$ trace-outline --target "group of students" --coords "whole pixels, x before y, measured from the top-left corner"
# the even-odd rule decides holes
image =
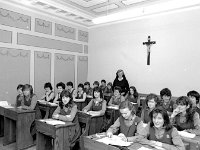
[[[175,101],[171,99],[172,95],[170,89],[165,88],[160,91],[160,98],[155,94],[150,94],[146,96],[145,102],[145,106],[139,114],[140,100],[138,92],[134,86],[130,86],[127,93],[123,93],[123,90],[118,86],[112,87],[112,83],[108,83],[106,87],[106,81],[102,79],[100,87],[98,80],[93,83],[94,88],[90,88],[90,83],[86,82],[78,85],[77,92],[73,87],[73,82],[68,82],[65,90],[65,84],[61,82],[56,85],[58,92],[55,96],[51,83],[44,83],[45,94],[41,99],[51,102],[54,102],[59,104],[57,108],[53,113],[52,118],[66,121],[70,121],[76,124],[75,129],[75,134],[70,137],[72,145],[80,135],[80,127],[78,122],[77,113],[78,109],[84,112],[90,111],[94,111],[101,115],[105,114],[107,105],[110,106],[118,106],[120,114],[119,118],[109,128],[106,132],[106,136],[110,137],[114,134],[118,133],[122,140],[141,143],[156,147],[162,147],[168,150],[181,150],[185,149],[180,136],[177,131],[186,131],[200,136],[200,122],[199,115],[200,111],[199,104],[200,94],[196,91],[191,91],[187,93],[187,96],[181,96]],[[26,84],[24,85],[19,85],[17,89],[19,93],[16,100],[16,106],[20,108],[29,109],[37,109],[36,105],[38,100],[37,96],[33,92],[32,85]],[[81,108],[78,107],[78,103],[86,101],[86,105]],[[36,119],[39,118],[36,114]],[[148,124],[145,127],[144,124]]]

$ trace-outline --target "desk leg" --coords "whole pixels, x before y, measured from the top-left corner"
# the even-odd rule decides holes
[[[4,118],[1,114],[0,117],[0,137],[4,136]]]
[[[16,121],[10,119],[6,117],[4,117],[4,127],[5,125],[4,131],[4,135],[3,144],[4,146],[12,143],[16,141]]]
[[[35,119],[35,113],[21,113],[23,114],[18,114],[17,125],[17,129],[16,134],[17,132],[16,139],[16,145],[17,149],[23,149],[31,146],[35,143],[33,143],[33,139],[31,135],[30,130],[31,125]],[[36,130],[35,128],[34,130]]]
[[[39,132],[37,132],[37,139],[36,150],[52,150],[52,138],[43,134]]]

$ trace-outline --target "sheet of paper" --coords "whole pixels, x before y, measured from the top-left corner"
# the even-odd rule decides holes
[[[122,146],[129,146],[133,143],[131,142],[126,142],[121,140],[121,138],[115,135],[113,135],[112,138],[106,137],[96,140],[99,142],[101,142],[108,145],[108,144]]]
[[[58,104],[49,102],[48,104],[52,106],[58,106]]]
[[[64,125],[66,123],[64,121],[56,120],[52,120],[54,119],[50,120],[48,120],[44,121],[48,124],[55,125]]]
[[[147,148],[142,146],[143,147],[141,147],[137,150],[153,150],[149,148]]]
[[[120,108],[117,106],[107,106],[107,108],[118,110]]]
[[[180,135],[184,137],[190,138],[194,138],[196,135],[185,131],[178,131],[179,135]]]

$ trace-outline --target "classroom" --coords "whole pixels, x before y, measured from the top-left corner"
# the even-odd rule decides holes
[[[200,150],[200,85],[200,73],[198,69],[200,62],[200,47],[197,43],[200,31],[200,0],[195,0],[0,0],[0,108],[0,150],[12,150],[17,149],[34,150],[67,150],[118,149],[140,150],[150,149],[183,150]],[[160,118],[164,121],[163,130],[157,130],[155,120]],[[172,139],[166,144],[163,139],[158,137],[161,132],[164,136],[169,134]],[[115,129],[119,134],[115,142],[107,144],[111,137],[115,137]],[[127,146],[115,145],[117,139],[125,144],[132,143]],[[152,140],[151,132],[155,133]],[[154,103],[153,109],[149,103]],[[183,127],[184,122],[189,123]],[[175,143],[173,137],[177,136]],[[186,109],[181,113],[181,108]]]

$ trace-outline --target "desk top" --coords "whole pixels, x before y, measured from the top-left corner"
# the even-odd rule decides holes
[[[83,137],[84,144],[84,148],[87,150],[103,150],[101,149],[108,150],[120,150],[120,148],[116,146],[111,145],[107,145],[103,143],[96,141],[97,140],[101,138],[97,137],[95,136],[97,135],[89,135],[91,136],[87,136]],[[143,145],[139,143],[133,143],[132,145],[127,147],[127,149],[132,150],[137,150],[143,147],[148,148],[150,150],[158,150],[158,149],[145,145]]]
[[[36,128],[37,132],[43,133],[44,134],[49,135],[54,138],[56,137],[56,134],[57,130],[62,129],[69,127],[76,125],[75,124],[71,122],[65,122],[65,124],[63,125],[54,125],[48,124],[45,122],[43,120],[47,120],[49,119],[44,119],[41,121],[42,120],[36,120]]]
[[[5,111],[11,111],[19,114],[22,113],[31,113],[35,112],[35,110],[31,110],[14,107],[12,108],[7,108],[0,106],[0,113],[5,113]]]

